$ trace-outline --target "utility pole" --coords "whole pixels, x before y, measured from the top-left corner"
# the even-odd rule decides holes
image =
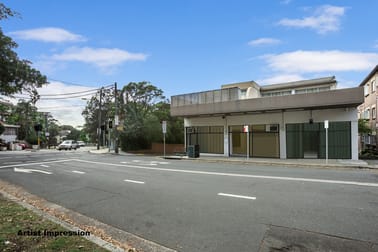
[[[47,141],[47,147],[49,150],[49,141],[50,143],[49,139],[49,135],[48,124],[48,116],[49,112],[45,112],[45,134]]]
[[[118,130],[117,128],[119,123],[118,112],[118,97],[117,86],[117,82],[115,82],[114,87],[115,105],[115,114],[114,127],[115,145],[114,144],[115,149],[115,153],[117,154],[119,153],[118,146]]]
[[[103,86],[100,90],[100,94],[99,109],[98,123],[97,136],[98,136],[97,141],[97,150],[101,149],[100,148],[101,136],[101,118],[102,102],[102,94]]]

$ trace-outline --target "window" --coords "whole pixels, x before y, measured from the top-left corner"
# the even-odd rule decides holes
[[[374,106],[372,109],[372,113],[371,111],[372,115],[372,119],[376,119],[376,109]]]
[[[370,109],[365,109],[364,114],[364,119],[370,119]]]
[[[366,84],[364,87],[364,96],[368,96],[369,94],[369,84]]]
[[[371,84],[372,90],[372,92],[373,94],[376,90],[376,84],[374,80],[373,80]]]

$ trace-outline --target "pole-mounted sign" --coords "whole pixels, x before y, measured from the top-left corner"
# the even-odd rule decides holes
[[[328,135],[329,121],[327,120],[324,121],[324,126],[326,133],[326,162],[328,165]]]
[[[164,148],[163,146],[164,150],[164,158],[166,154],[165,141],[165,136],[167,132],[167,121],[162,121],[162,128],[163,136]]]
[[[162,130],[165,135],[167,132],[167,121],[162,121]]]

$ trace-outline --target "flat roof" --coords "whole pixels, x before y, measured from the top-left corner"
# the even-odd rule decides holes
[[[302,87],[313,86],[318,85],[337,84],[337,82],[334,75],[330,77],[326,77],[313,79],[297,81],[291,82],[274,84],[261,86],[261,91],[269,91],[276,90],[293,88]]]
[[[298,94],[282,96],[265,97],[230,101],[223,101],[214,103],[202,104],[194,104],[179,106],[171,106],[171,116],[177,116],[189,117],[205,115],[227,114],[255,112],[261,112],[278,111],[296,109],[318,109],[339,108],[356,107],[364,102],[364,98],[363,91],[363,87],[355,87],[357,88],[339,89],[314,93]]]

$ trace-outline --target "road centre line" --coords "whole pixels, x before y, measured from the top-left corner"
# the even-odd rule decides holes
[[[107,163],[92,161],[77,159],[72,159],[69,161],[74,161],[88,163],[104,165],[116,166],[121,167],[128,167],[138,169],[154,170],[161,171],[174,172],[196,174],[212,175],[223,176],[235,177],[254,178],[266,179],[279,180],[292,181],[309,182],[322,183],[333,184],[352,185],[372,187],[378,187],[378,183],[361,182],[353,181],[332,180],[318,179],[314,179],[295,177],[268,176],[262,175],[239,174],[235,173],[231,173],[209,172],[205,171],[185,170],[174,169],[153,167],[148,167],[132,165],[121,164]]]
[[[15,167],[19,167],[35,165],[40,165],[54,163],[65,162],[69,161],[73,161],[75,159],[67,159],[63,160],[60,160],[45,162],[27,163],[19,164],[10,165],[0,166],[0,169],[5,168]]]
[[[253,197],[241,195],[230,194],[224,193],[218,193],[217,195],[221,196],[232,197],[245,199],[256,200],[256,197]]]
[[[146,183],[142,181],[130,180],[126,179],[123,181],[127,182],[139,184],[144,184]]]

